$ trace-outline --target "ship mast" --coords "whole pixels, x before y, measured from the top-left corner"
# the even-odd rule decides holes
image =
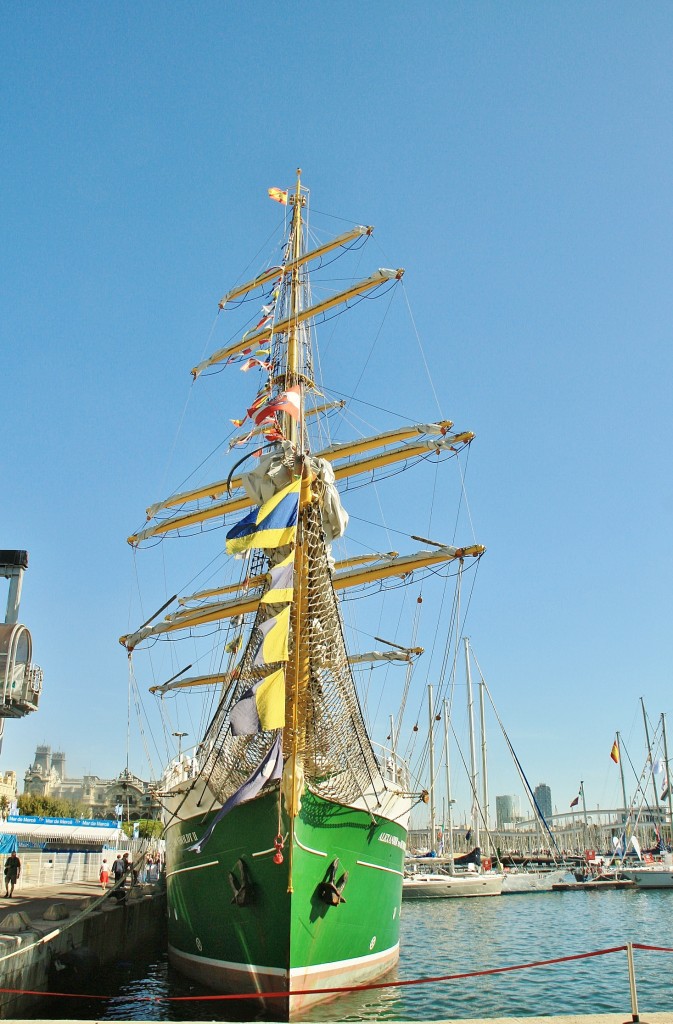
[[[301,306],[301,269],[300,258],[302,254],[302,208],[306,200],[301,191],[301,169],[297,168],[296,193],[288,198],[294,206],[292,237],[292,251],[291,256],[293,264],[290,281],[290,325],[288,335],[287,358],[285,381],[285,389],[300,383],[299,327],[298,318]],[[299,422],[286,413],[284,416],[285,434],[295,448],[303,439],[303,395],[302,398]]]
[[[304,464],[302,468],[302,483],[299,500],[299,511],[295,557],[295,584],[291,615],[294,649],[286,670],[289,698],[286,710],[286,722],[290,727],[290,747],[289,758],[284,773],[288,772],[289,791],[285,790],[290,829],[288,882],[287,891],[293,893],[294,843],[295,822],[300,810],[304,782],[302,749],[304,744],[304,722],[300,720],[300,705],[309,683],[309,656],[304,634],[307,616],[306,600],[308,585],[308,567],[302,509],[311,503],[311,487],[308,466]],[[305,200],[301,193],[301,169],[297,169],[296,191],[291,200],[294,204],[292,248],[293,269],[290,282],[290,314],[292,322],[289,329],[285,381],[285,389],[300,382],[299,353],[299,328],[296,319],[300,310],[300,266],[298,262],[302,252],[302,207]],[[284,416],[285,433],[296,451],[304,438],[303,412],[304,404],[302,395],[298,422],[286,412]]]

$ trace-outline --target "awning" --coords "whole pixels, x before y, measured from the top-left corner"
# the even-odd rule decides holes
[[[126,843],[127,838],[123,830],[116,826],[108,827],[92,827],[72,825],[40,824],[29,822],[23,823],[15,821],[0,823],[0,837],[11,835],[16,837],[20,845],[28,844],[47,849],[57,845],[61,850],[65,847],[91,847],[116,846],[121,842]]]

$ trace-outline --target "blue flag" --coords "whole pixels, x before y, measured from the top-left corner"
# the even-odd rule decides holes
[[[283,767],[282,732],[279,732],[274,742],[258,767],[236,792],[229,797],[215,817],[201,839],[188,849],[193,852],[200,853],[212,835],[217,824],[235,807],[242,803],[252,799],[261,791],[265,783],[273,779],[279,779],[282,775]]]
[[[302,479],[298,479],[277,493],[260,507],[253,508],[250,513],[229,530],[226,536],[226,550],[228,554],[239,554],[254,548],[270,549],[280,547],[294,542],[296,538],[299,498]]]

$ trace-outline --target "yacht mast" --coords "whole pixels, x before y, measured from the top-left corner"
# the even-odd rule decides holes
[[[661,716],[663,742],[664,750],[665,772],[668,805],[669,811],[669,845],[673,843],[673,800],[668,757],[666,725],[665,719],[665,715],[662,711]]]
[[[588,848],[588,823],[583,780],[580,783],[580,791],[582,800],[583,814],[583,842],[585,855]]]
[[[616,736],[619,759],[620,776],[622,792],[624,816],[624,823],[625,827],[628,820],[628,810],[627,801],[623,768],[622,749],[621,739],[619,731],[617,731]],[[625,843],[627,843],[629,837],[626,837]]]
[[[482,789],[482,811],[484,819],[486,832],[484,844],[484,849],[486,857],[490,855],[489,813],[488,792],[487,763],[486,729],[485,724],[485,700],[484,695],[485,683],[483,677],[480,677],[479,688],[480,719],[481,747]]]
[[[449,737],[449,703],[447,699],[444,700],[444,738],[446,761],[446,783],[447,805],[448,852],[450,860],[448,866],[449,874],[455,874],[454,861],[453,828],[452,821],[452,807],[453,801],[451,797],[450,762]]]
[[[429,762],[430,784],[430,826],[431,836],[430,849],[436,852],[436,812],[435,789],[435,762],[434,739],[434,718],[433,689],[432,685],[428,685],[428,703],[429,725]]]
[[[658,808],[658,796],[656,779],[654,773],[654,762],[651,749],[647,717],[643,698],[640,699],[642,710],[647,749],[647,757],[649,761],[652,786],[654,797],[654,811],[656,812]]]
[[[470,752],[470,777],[472,804],[471,809],[472,826],[475,846],[480,848],[480,827],[477,797],[477,778],[474,724],[474,715],[469,646],[469,639],[464,636],[464,643],[466,667],[467,704],[468,714],[468,721]]]

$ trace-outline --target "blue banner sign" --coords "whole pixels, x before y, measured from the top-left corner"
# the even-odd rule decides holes
[[[6,820],[10,823],[48,825],[73,826],[79,826],[93,828],[117,829],[119,824],[115,821],[96,819],[76,819],[29,816],[9,815]]]

